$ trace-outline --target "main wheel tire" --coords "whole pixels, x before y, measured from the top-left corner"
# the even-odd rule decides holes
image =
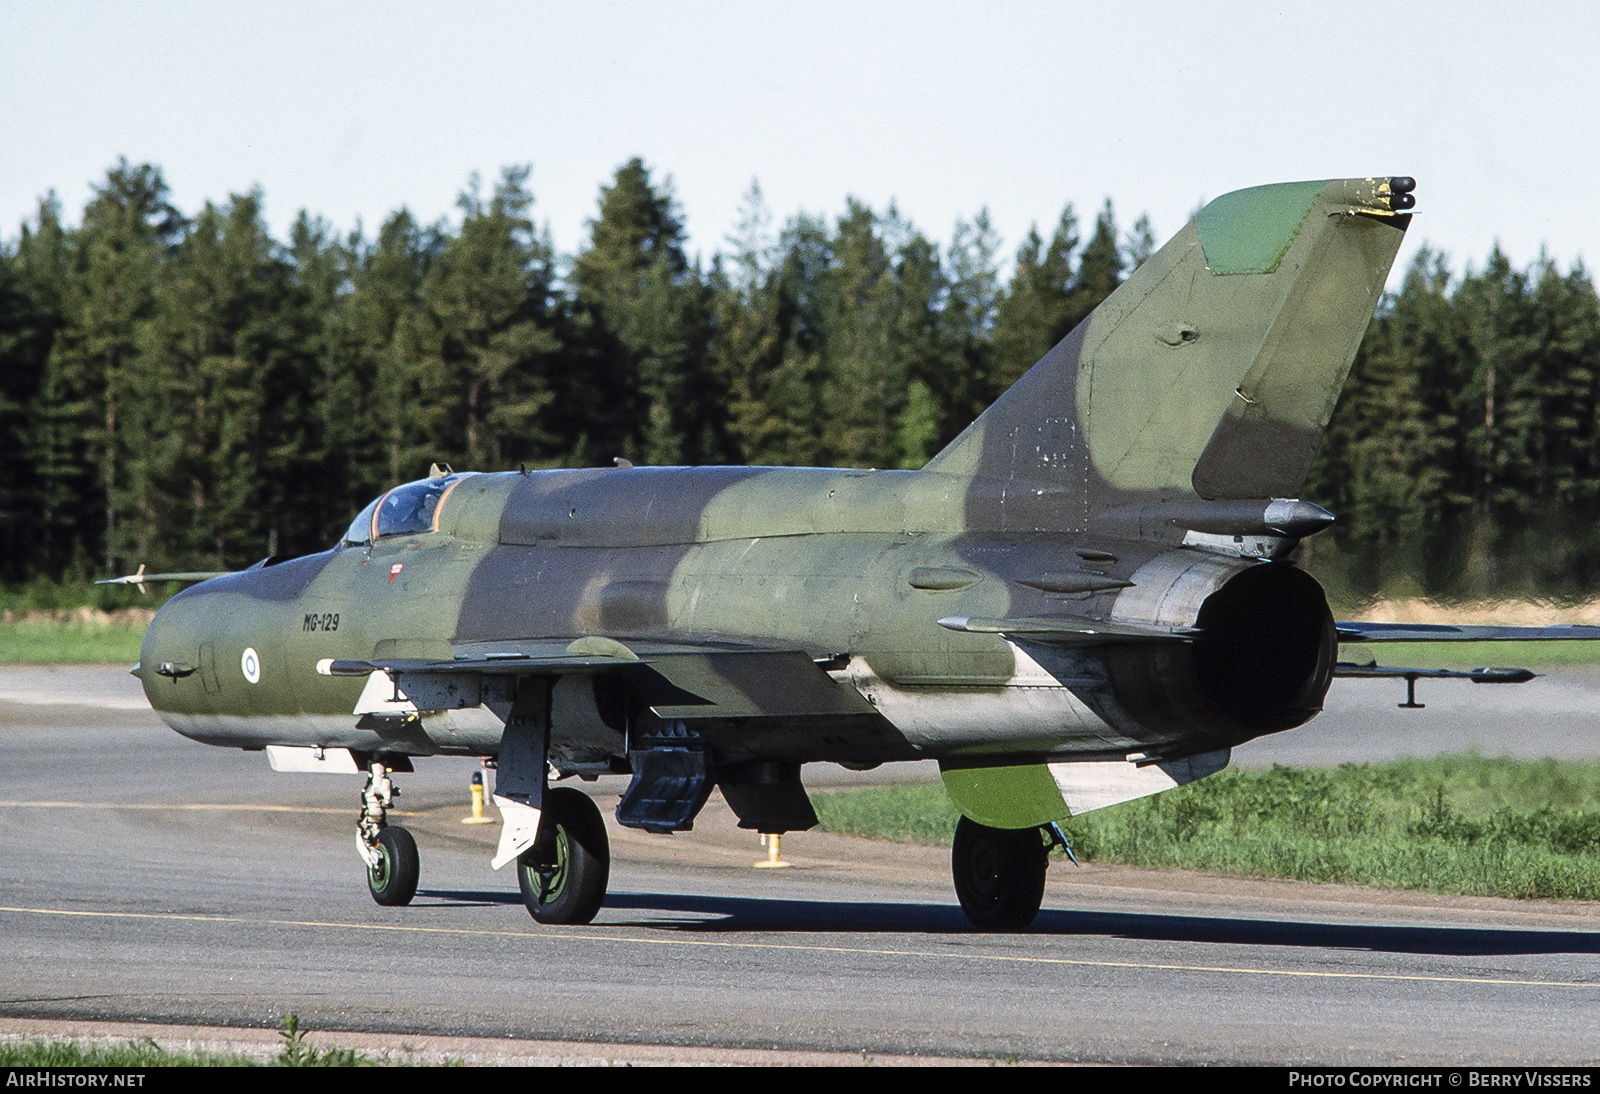
[[[548,924],[584,924],[592,921],[602,906],[609,878],[609,846],[603,818],[590,797],[572,788],[555,788],[545,793],[538,841],[518,858],[518,881],[524,902],[535,921]]]
[[[1049,854],[1037,828],[1009,830],[987,827],[963,817],[959,819],[952,847],[952,869],[955,888],[963,911],[974,926],[986,930],[1020,930],[1034,921],[1042,903]]]
[[[414,839],[407,829],[397,826],[386,826],[380,830],[378,840],[379,864],[368,869],[369,890],[376,903],[385,906],[407,906],[414,897],[418,885],[420,870],[418,849]]]

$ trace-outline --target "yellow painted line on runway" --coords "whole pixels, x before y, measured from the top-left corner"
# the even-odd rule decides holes
[[[52,801],[0,801],[0,808],[59,808],[172,811],[236,811],[354,815],[359,811],[352,808],[306,807],[265,804],[230,803],[135,803]],[[419,814],[390,809],[387,813],[392,816],[414,816]]]
[[[1398,973],[1378,973],[1101,960],[1043,956],[803,944],[606,935],[601,927],[590,933],[547,931],[515,931],[406,925],[265,919],[189,914],[121,912],[0,906],[0,912],[49,916],[209,923],[444,935],[460,937],[518,938],[539,941],[564,940],[627,945],[791,952],[857,956],[946,959],[991,963],[1150,971],[1211,973],[1294,978],[1589,989],[1600,988],[1600,981],[1582,982]]]

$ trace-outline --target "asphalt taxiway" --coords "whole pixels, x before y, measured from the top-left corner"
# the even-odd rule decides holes
[[[168,730],[107,670],[0,670],[0,1016],[39,1030],[108,1022],[270,1029],[291,1012],[310,1028],[359,1034],[593,1045],[594,1059],[675,1048],[692,1060],[785,1058],[922,1057],[1125,1062],[1586,1063],[1600,1057],[1600,904],[1439,897],[1112,867],[1053,866],[1044,909],[1031,931],[1011,936],[970,932],[949,888],[947,851],[806,833],[784,839],[789,871],[754,870],[763,850],[715,798],[692,833],[662,838],[614,828],[611,894],[594,926],[550,929],[530,921],[510,876],[487,865],[495,827],[462,825],[471,761],[434,759],[396,780],[424,862],[420,893],[411,908],[381,909],[370,901],[352,841],[360,777],[273,774],[260,756],[194,745]],[[1374,725],[1347,727],[1337,709],[1299,732],[1366,744],[1378,759],[1395,745],[1382,726],[1437,711],[1456,736],[1418,753],[1459,750],[1463,736],[1490,754],[1538,747],[1582,753],[1581,696],[1600,711],[1600,675],[1572,672],[1559,679],[1572,719],[1445,711],[1444,685],[1423,696],[1429,711],[1391,711],[1399,696],[1373,692]],[[608,814],[618,785],[589,786]],[[1454,685],[1481,704],[1484,688]]]

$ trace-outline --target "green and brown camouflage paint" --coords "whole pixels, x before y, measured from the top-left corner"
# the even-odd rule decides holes
[[[438,512],[435,532],[382,538],[207,581],[172,598],[149,627],[138,670],[152,704],[175,729],[199,740],[239,747],[310,745],[415,754],[496,752],[500,720],[454,712],[404,720],[354,716],[363,681],[318,673],[326,659],[439,661],[521,651],[560,652],[584,637],[609,639],[619,668],[558,684],[550,754],[576,767],[625,755],[624,732],[642,718],[686,724],[724,766],[752,760],[870,763],[925,757],[976,765],[1117,754],[1194,755],[1301,723],[1318,711],[1332,672],[1333,627],[1320,588],[1287,562],[1250,557],[1228,545],[1272,533],[1265,507],[1298,492],[1408,224],[1388,178],[1269,185],[1226,195],[1213,202],[921,471],[643,467],[475,475],[459,480]],[[1026,619],[1119,625],[1129,633],[1100,641],[1019,626]],[[248,649],[260,667],[254,683],[240,667]]]

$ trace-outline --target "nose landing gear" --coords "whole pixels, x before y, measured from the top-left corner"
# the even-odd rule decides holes
[[[357,848],[367,866],[369,890],[375,902],[385,906],[409,905],[415,895],[420,875],[419,855],[414,838],[404,827],[387,825],[386,814],[399,790],[392,785],[386,765],[375,760],[369,767],[369,778],[361,796],[362,810],[358,823]]]

